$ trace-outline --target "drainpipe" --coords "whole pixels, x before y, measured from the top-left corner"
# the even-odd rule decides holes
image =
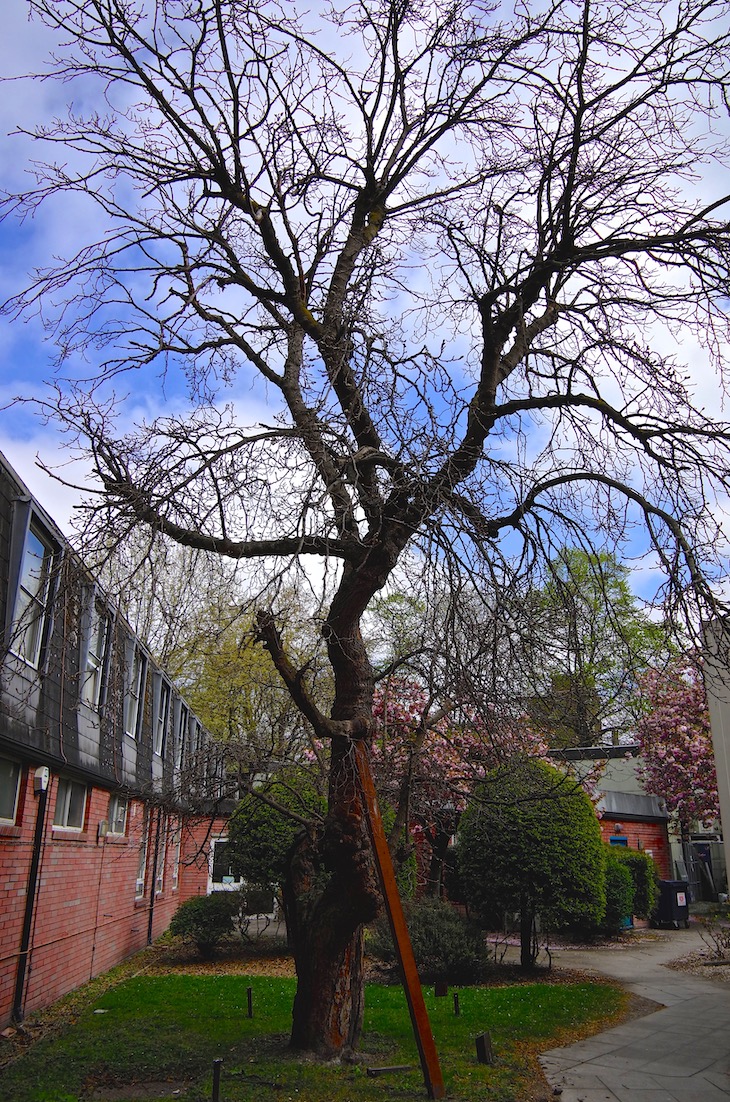
[[[34,776],[34,793],[38,798],[38,802],[32,856],[26,890],[26,900],[19,955],[12,1014],[13,1020],[19,1024],[23,1021],[23,995],[29,954],[30,940],[34,914],[41,852],[44,834],[46,812],[50,781],[50,770],[44,766],[36,770]]]

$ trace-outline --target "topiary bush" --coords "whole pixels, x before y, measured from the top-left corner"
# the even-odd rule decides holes
[[[618,848],[606,845],[605,850],[605,884],[606,902],[605,913],[600,925],[600,931],[609,936],[614,936],[620,932],[624,926],[626,918],[634,914],[634,884],[631,873]]]
[[[488,774],[474,792],[460,822],[457,847],[460,881],[467,904],[489,924],[497,913],[520,912],[521,963],[525,967],[533,966],[536,956],[534,933],[536,917],[540,917],[543,930],[557,931],[577,927],[597,927],[605,910],[603,842],[592,801],[576,780],[544,762],[535,759],[516,762]]]
[[[470,983],[482,978],[487,968],[488,952],[483,933],[449,904],[437,899],[426,898],[406,905],[405,912],[415,959],[421,980],[425,982],[445,981],[456,984]],[[374,956],[389,963],[395,962],[395,952],[386,917],[382,916],[371,930],[368,939],[368,951]]]
[[[243,900],[239,891],[216,892],[206,896],[195,896],[182,903],[174,914],[169,927],[170,933],[194,944],[201,955],[206,958],[211,957],[222,940],[234,932],[236,920],[241,910]]]
[[[646,919],[650,918],[656,908],[659,890],[659,873],[656,863],[652,857],[645,852],[625,847],[614,847],[614,852],[623,865],[628,869],[633,881],[633,908],[632,913],[638,917]]]

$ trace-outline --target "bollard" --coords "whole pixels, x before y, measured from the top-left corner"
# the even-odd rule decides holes
[[[247,987],[247,1015],[250,1020],[253,1016],[253,991],[252,987]]]
[[[216,1058],[213,1062],[213,1077],[211,1102],[219,1102],[220,1098],[220,1082],[221,1070],[223,1062],[222,1058]]]

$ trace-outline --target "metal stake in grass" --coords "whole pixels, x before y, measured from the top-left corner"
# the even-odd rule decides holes
[[[252,987],[247,987],[247,1015],[250,1020],[253,1016],[253,991]]]
[[[223,1062],[222,1058],[216,1058],[213,1062],[213,1077],[211,1102],[219,1102],[220,1094],[220,1082],[221,1070]]]

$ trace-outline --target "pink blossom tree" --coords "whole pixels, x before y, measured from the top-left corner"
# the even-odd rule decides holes
[[[439,894],[447,848],[475,783],[507,760],[542,757],[547,753],[547,745],[526,723],[519,723],[500,717],[492,710],[486,717],[473,708],[442,706],[429,693],[426,687],[414,678],[394,675],[382,681],[376,689],[374,703],[375,735],[373,747],[373,769],[378,791],[396,811],[391,833],[391,848],[398,852],[398,839],[419,837],[427,846],[426,890],[430,894]]]
[[[701,669],[697,663],[684,657],[675,659],[663,670],[652,669],[641,679],[641,691],[648,709],[638,723],[638,734],[642,749],[641,779],[647,791],[664,799],[669,812],[676,817],[683,838],[688,837],[693,820],[708,823],[719,815],[717,781],[706,698]]]

